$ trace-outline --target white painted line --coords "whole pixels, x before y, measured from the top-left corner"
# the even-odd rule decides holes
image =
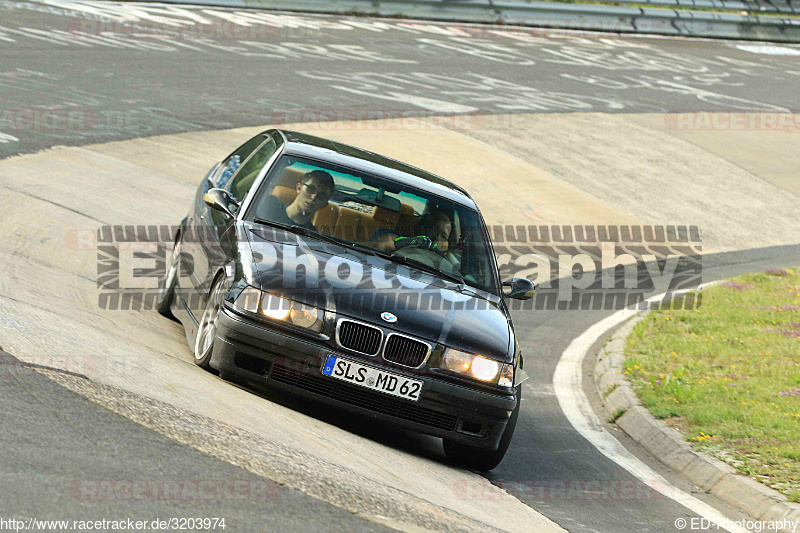
[[[331,85],[332,88],[356,94],[414,105],[433,112],[440,113],[468,113],[480,110],[474,107],[442,100],[434,99],[403,92],[388,91],[384,94],[379,94],[373,91],[367,91],[349,87],[336,85]]]
[[[794,56],[800,56],[800,49],[796,48],[790,48],[786,46],[764,45],[741,44],[736,46],[737,49],[753,53],[765,55]]]
[[[630,453],[622,444],[607,431],[591,406],[582,388],[582,364],[592,345],[610,329],[633,317],[640,311],[633,309],[623,309],[593,325],[572,341],[562,355],[554,373],[553,384],[560,407],[573,427],[603,454],[656,491],[682,505],[698,515],[709,520],[715,524],[728,524],[727,530],[733,533],[744,533],[750,530],[738,527],[716,509],[674,486],[643,462]],[[662,300],[664,293],[648,299],[648,302]],[[675,291],[673,295],[678,295],[689,291]],[[700,285],[698,289],[706,288],[711,283]],[[672,524],[665,525],[668,529]]]

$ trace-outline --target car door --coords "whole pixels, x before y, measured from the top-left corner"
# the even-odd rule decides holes
[[[272,136],[265,132],[254,136],[234,151],[208,174],[200,185],[194,200],[192,212],[188,222],[190,229],[186,234],[183,246],[186,264],[184,272],[188,272],[193,293],[187,302],[193,315],[197,317],[204,307],[213,281],[220,268],[228,262],[232,252],[232,235],[227,235],[234,221],[222,213],[210,208],[203,199],[204,194],[211,188],[225,188],[229,186],[240,171],[245,168],[253,155],[265,144],[274,143]]]

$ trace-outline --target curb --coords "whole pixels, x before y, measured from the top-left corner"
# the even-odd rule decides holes
[[[664,464],[677,472],[705,491],[758,520],[765,521],[800,520],[800,504],[792,503],[782,494],[748,477],[737,474],[731,466],[705,453],[693,451],[680,433],[654,417],[644,408],[630,385],[618,371],[622,369],[626,341],[634,326],[647,315],[644,311],[624,323],[599,352],[594,370],[594,384],[606,419],[616,418],[615,423],[636,442]]]

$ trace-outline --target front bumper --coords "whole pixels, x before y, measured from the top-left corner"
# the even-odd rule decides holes
[[[419,432],[490,450],[496,449],[517,400],[514,395],[488,393],[415,373],[406,372],[402,367],[386,367],[387,371],[423,380],[424,384],[419,401],[415,402],[395,397],[325,376],[321,372],[322,361],[331,353],[372,364],[372,362],[337,349],[323,341],[302,337],[241,316],[224,307],[219,316],[211,366],[224,374],[244,380],[258,388],[278,389],[317,400]]]

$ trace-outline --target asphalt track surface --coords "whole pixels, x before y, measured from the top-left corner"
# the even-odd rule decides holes
[[[225,529],[236,531],[391,531],[298,491],[288,490],[242,469],[175,442],[109,411],[66,389],[0,350],[0,404],[4,409],[0,421],[0,495],[0,516],[6,518],[68,521],[136,519],[149,522],[184,517],[225,518]]]
[[[781,111],[800,109],[798,47],[784,46],[762,48],[756,43],[627,37],[618,39],[608,34],[581,34],[461,25],[443,25],[342,17],[275,15],[268,12],[216,9],[148,8],[142,4],[84,3],[63,1],[13,2],[0,1],[0,96],[0,156],[36,151],[54,145],[77,145],[184,131],[213,130],[265,124],[448,113],[582,112]]]
[[[517,435],[503,463],[489,474],[489,478],[570,531],[673,531],[675,520],[680,517],[690,520],[693,514],[678,504],[645,486],[639,480],[609,461],[588,442],[581,437],[565,418],[552,391],[552,376],[561,354],[575,337],[593,324],[610,315],[609,311],[551,311],[536,313],[514,313],[514,324],[518,331],[523,331],[528,352],[535,355],[531,369],[532,383],[528,390],[537,393],[533,399],[528,396],[526,408],[521,412]],[[734,275],[797,263],[800,258],[800,246],[789,246],[705,256],[703,262],[703,283]],[[597,395],[592,391],[593,365],[584,365],[584,390],[590,398]],[[596,494],[570,494],[570,490],[579,490],[586,487],[591,480],[607,484]],[[664,472],[660,472],[676,486],[696,497],[700,496],[692,486]],[[627,447],[658,471],[658,463],[632,446]],[[734,513],[723,504],[711,498],[704,500],[725,512]],[[626,440],[618,431],[614,434],[627,446]]]
[[[31,152],[59,144],[77,145],[166,133],[307,120],[332,120],[431,113],[541,111],[662,112],[697,110],[798,110],[800,65],[795,57],[758,55],[725,42],[607,37],[534,32],[528,41],[488,35],[451,37],[412,27],[397,29],[273,28],[256,39],[175,39],[134,35],[122,25],[119,38],[92,38],[91,31],[75,36],[74,28],[92,29],[88,14],[52,4],[0,2],[0,48],[3,58],[0,74],[0,156]],[[79,499],[47,499],[49,479],[35,474],[55,471],[65,479],[102,477],[112,470],[117,478],[193,478],[254,480],[254,476],[157,435],[98,407],[40,377],[3,373],[0,474],[3,478],[0,514],[11,517],[57,507],[62,517],[99,512],[149,517],[209,510],[184,502],[185,509],[158,502],[88,506]],[[584,440],[566,420],[552,391],[552,375],[559,356],[575,336],[611,312],[605,311],[515,312],[515,325],[527,350],[529,381],[515,439],[504,462],[488,478],[570,531],[670,531],[676,518],[694,516],[688,510],[650,490]],[[274,529],[353,529],[376,527],[304,494],[282,491],[279,499],[258,503],[258,513],[244,500],[219,507],[244,530],[259,530],[267,515]],[[763,268],[796,264],[800,259],[798,246],[709,256],[704,263],[703,281]],[[407,439],[407,434],[388,432],[382,440],[409,452],[434,457],[440,454],[432,439]],[[608,482],[612,495],[569,493],[570,483]],[[342,22],[343,17],[307,17],[302,20]],[[46,110],[57,113],[39,121],[26,119]],[[285,46],[287,41],[326,47],[327,53],[308,46]],[[349,422],[342,425],[366,435],[370,430]],[[281,47],[245,44],[241,41],[275,44]],[[19,366],[7,357],[3,366]]]

